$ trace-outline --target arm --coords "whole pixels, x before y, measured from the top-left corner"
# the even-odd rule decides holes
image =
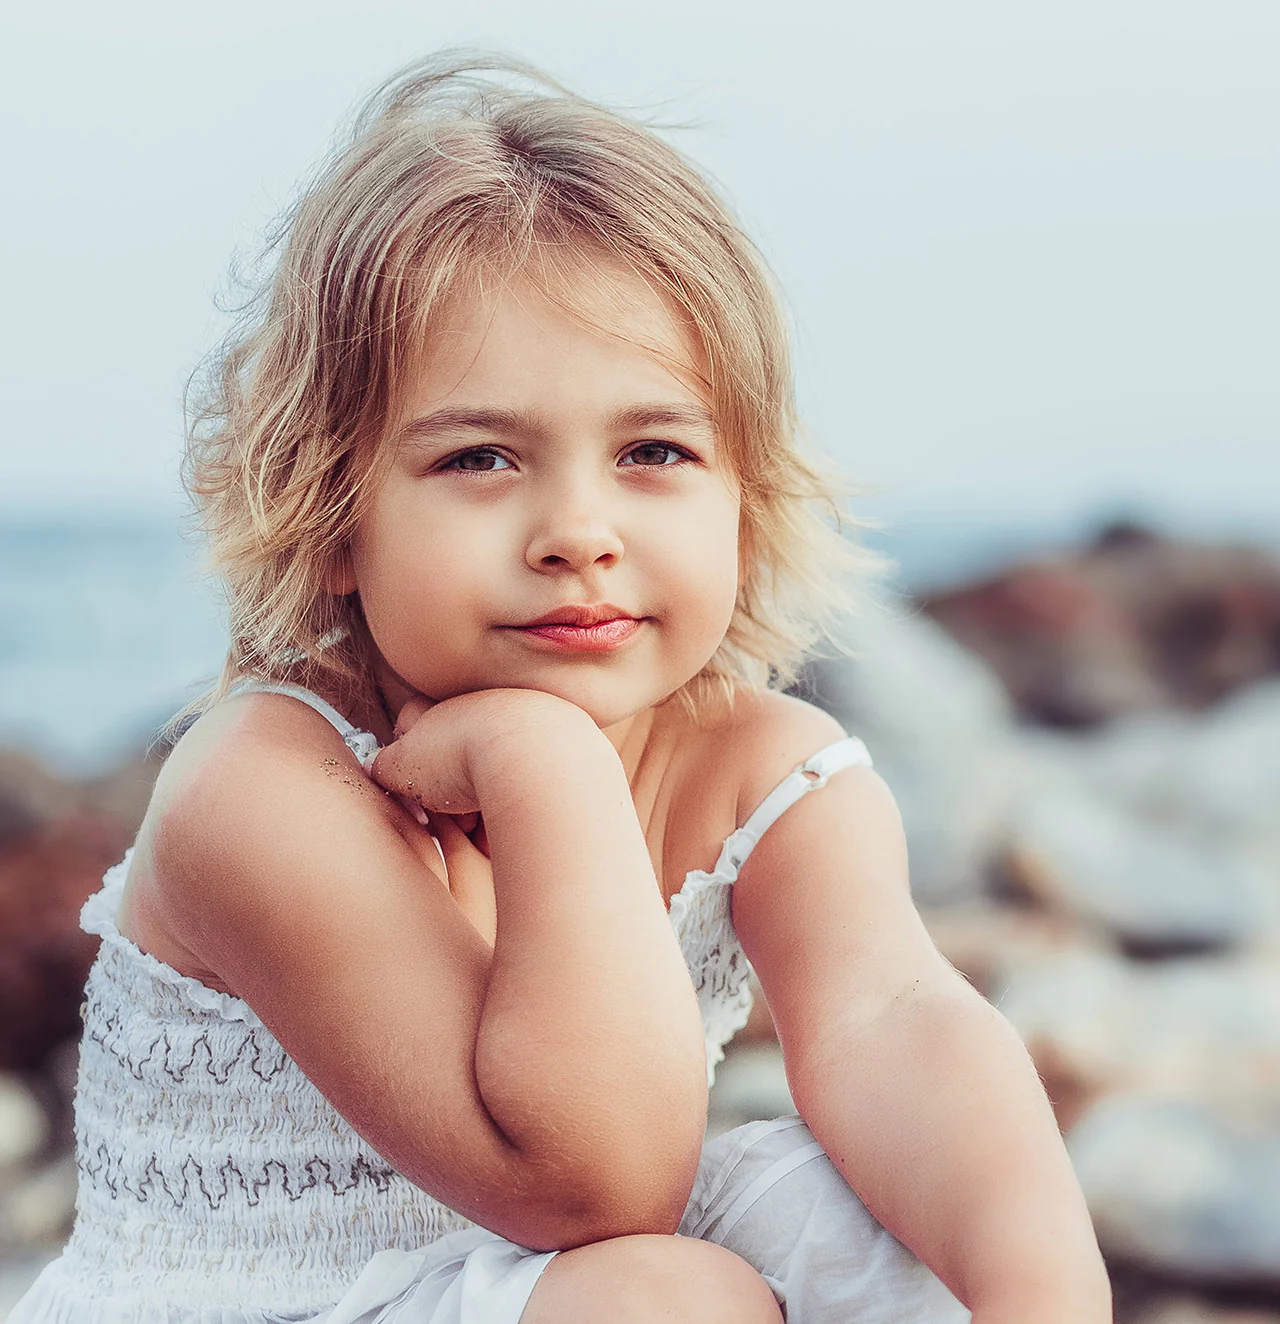
[[[155,835],[155,862],[167,922],[194,955],[255,1009],[286,1050],[359,1133],[411,1180],[467,1216],[528,1247],[558,1249],[629,1232],[671,1232],[679,1220],[698,1161],[705,1113],[704,1049],[696,1002],[664,912],[616,753],[580,710],[546,696],[519,721],[494,722],[507,734],[486,741],[476,772],[502,895],[497,946],[492,950],[459,909],[428,861],[439,861],[424,830],[362,774],[327,722],[300,704],[250,694],[227,704],[235,713],[203,719],[187,737],[211,744],[174,790]],[[344,775],[330,775],[325,759],[338,760]],[[476,710],[473,732],[488,729]]]
[[[681,1125],[685,1126],[687,1176],[670,1208],[670,1231],[679,1223],[697,1166],[706,1107],[704,1037],[697,1002],[658,887],[622,766],[612,745],[580,708],[553,696],[527,690],[496,690],[461,696],[432,707],[407,735],[380,755],[373,773],[390,790],[415,796],[432,812],[480,809],[490,849],[498,933],[476,1041],[476,1084],[491,1116],[514,1147],[538,1164],[592,1183],[608,1172],[620,1216],[655,1182],[654,1154],[681,1150]],[[466,730],[460,768],[449,767],[434,753],[438,744],[453,745],[455,728]]]
[[[732,898],[735,927],[758,974],[777,1025],[793,1098],[810,1129],[877,1220],[928,1264],[974,1314],[975,1323],[1100,1324],[1111,1319],[1109,1284],[1083,1199],[1035,1068],[1013,1029],[937,952],[910,899],[901,824],[888,789],[872,771],[855,767],[835,775],[825,787],[805,796],[766,832],[743,869]],[[772,713],[771,732],[756,742],[782,764],[767,771],[781,776],[815,749],[844,735],[831,718],[801,705]]]

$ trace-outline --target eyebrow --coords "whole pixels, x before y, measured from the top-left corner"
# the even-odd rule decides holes
[[[426,442],[443,434],[474,430],[507,436],[544,437],[548,430],[535,414],[519,410],[462,407],[444,409],[410,422],[397,435],[397,445],[403,445]],[[702,406],[678,404],[632,406],[616,411],[605,422],[610,430],[676,427],[706,433],[709,440],[714,437],[714,418],[711,411]]]

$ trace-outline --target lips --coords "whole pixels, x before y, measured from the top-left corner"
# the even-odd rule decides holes
[[[632,614],[611,604],[602,604],[593,606],[568,606],[560,608],[518,628],[531,628],[550,625],[565,625],[583,627],[594,626],[606,621],[619,620],[635,620]]]

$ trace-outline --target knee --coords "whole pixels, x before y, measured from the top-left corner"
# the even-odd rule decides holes
[[[756,1269],[738,1255],[722,1246],[692,1238],[678,1236],[627,1239],[650,1243],[635,1249],[645,1262],[646,1290],[654,1293],[649,1306],[653,1317],[695,1324],[781,1324],[782,1316],[772,1292]]]
[[[562,1252],[546,1267],[522,1320],[522,1324],[542,1324],[543,1314],[561,1324],[609,1319],[614,1324],[648,1324],[659,1318],[672,1324],[781,1324],[782,1314],[770,1289],[758,1272],[733,1252],[714,1244],[680,1236],[638,1235],[615,1238]]]

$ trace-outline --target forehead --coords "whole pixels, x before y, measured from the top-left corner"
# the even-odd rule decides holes
[[[711,401],[704,349],[686,314],[672,299],[631,270],[605,259],[578,257],[526,268],[498,279],[477,273],[460,282],[431,314],[414,362],[404,382],[403,419],[440,403],[521,408],[595,406],[613,413],[645,404],[688,405],[705,414]]]

